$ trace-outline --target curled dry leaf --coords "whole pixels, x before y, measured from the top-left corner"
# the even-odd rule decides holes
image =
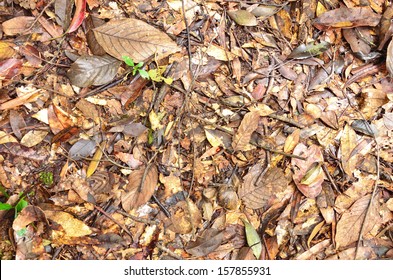
[[[83,56],[79,58],[74,62],[69,70],[68,69],[67,75],[73,85],[80,87],[87,87],[91,85],[101,85],[110,82],[116,75],[121,62],[117,60],[112,57],[106,55],[101,57],[99,56]]]
[[[113,20],[94,29],[94,33],[99,44],[103,47],[106,52],[120,60],[123,60],[123,56],[129,56],[136,62],[142,62],[147,60],[153,56],[157,56],[157,58],[162,58],[172,53],[178,52],[180,49],[174,41],[165,33],[140,20],[128,18],[129,19]]]
[[[246,206],[253,209],[258,209],[275,203],[283,200],[292,193],[292,189],[288,188],[288,180],[281,169],[274,167],[267,170],[265,174],[260,175],[263,171],[262,165],[258,163],[251,168],[249,172],[244,178],[244,182],[238,190],[239,199],[240,197]]]
[[[133,209],[135,209],[149,201],[151,197],[154,193],[158,180],[158,173],[157,169],[155,165],[151,165],[146,168],[134,171],[129,175],[129,182],[126,188],[126,192],[122,194],[121,198],[123,209],[128,212]]]
[[[186,251],[191,254],[195,257],[200,257],[205,256],[210,253],[212,252],[220,246],[224,236],[223,232],[213,228],[209,228],[203,232],[197,239],[196,241],[190,242],[187,246]]]
[[[363,233],[363,237],[380,221],[379,212],[379,204],[375,196],[370,206],[371,208],[365,221],[364,218],[372,195],[366,195],[355,202],[348,211],[343,214],[337,224],[337,228],[335,240],[338,248],[345,247],[358,240],[362,224],[364,228]]]
[[[313,145],[307,148],[304,144],[300,143],[296,147],[293,152],[294,155],[297,155],[305,158],[305,160],[298,159],[296,158],[292,158],[292,164],[294,168],[293,180],[298,188],[305,196],[309,198],[313,198],[317,197],[320,193],[322,189],[322,184],[325,178],[325,176],[321,166],[323,162],[323,157],[321,149],[319,146]]]
[[[66,33],[70,33],[78,29],[78,28],[82,23],[85,17],[86,13],[86,0],[75,0],[75,12],[72,20],[68,29]]]

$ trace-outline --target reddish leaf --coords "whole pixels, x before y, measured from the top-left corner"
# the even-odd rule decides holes
[[[300,143],[296,147],[293,152],[293,154],[306,158],[306,160],[303,160],[295,158],[292,159],[292,163],[295,171],[293,175],[293,179],[295,183],[298,188],[305,196],[309,198],[313,198],[317,197],[320,193],[322,189],[322,184],[325,178],[321,166],[316,163],[323,163],[323,157],[321,149],[319,146],[313,145],[307,148],[304,144]]]
[[[75,0],[75,13],[67,32],[65,33],[69,33],[73,32],[78,29],[78,28],[82,23],[85,17],[86,11],[86,0]]]

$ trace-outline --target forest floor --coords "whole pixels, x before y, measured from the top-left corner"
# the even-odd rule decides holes
[[[393,8],[383,1],[329,0],[282,1],[170,0],[165,1],[47,0],[11,0],[0,3],[0,252],[2,259],[57,259],[61,260],[202,259],[216,260],[245,259],[393,259],[393,85],[390,78],[393,73]]]

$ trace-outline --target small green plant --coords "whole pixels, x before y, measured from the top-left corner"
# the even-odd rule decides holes
[[[19,196],[20,199],[19,199],[18,203],[14,206],[8,203],[1,203],[0,201],[0,210],[9,210],[14,209],[15,211],[15,217],[28,205],[28,201],[25,200],[25,197],[22,192]],[[5,190],[1,185],[0,191],[8,198],[9,196],[5,191]]]
[[[162,76],[166,69],[166,66],[160,66],[156,69],[151,69],[148,71],[142,69],[143,65],[143,62],[139,62],[137,65],[133,60],[133,59],[127,56],[122,57],[125,63],[132,68],[132,75],[134,75],[138,72],[142,78],[149,79],[156,82],[164,82],[169,85],[172,84],[173,80],[172,78],[166,78]]]
[[[140,62],[137,64],[134,63],[133,59],[128,56],[122,56],[123,59],[126,64],[132,68],[132,75],[134,75],[138,72],[142,78],[148,79],[150,78],[148,73],[146,70],[142,69],[143,65],[143,62]]]
[[[48,186],[53,184],[53,173],[51,172],[40,172],[39,177],[43,184],[48,185]]]

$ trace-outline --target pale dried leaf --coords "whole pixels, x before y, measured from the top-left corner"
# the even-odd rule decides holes
[[[255,26],[257,25],[257,21],[255,16],[250,12],[246,10],[238,10],[234,11],[229,11],[227,12],[230,17],[239,25],[244,26]]]
[[[21,140],[21,144],[25,146],[30,148],[42,142],[48,133],[47,131],[41,130],[32,130],[25,134]]]

